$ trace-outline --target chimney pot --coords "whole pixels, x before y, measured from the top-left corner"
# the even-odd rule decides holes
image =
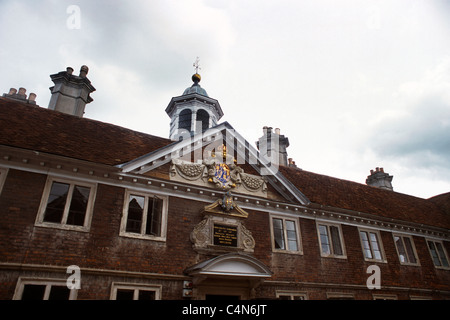
[[[11,95],[13,95],[17,93],[17,89],[13,88],[10,88],[10,90],[8,94]]]
[[[18,89],[20,90],[19,91],[18,94],[21,95],[26,95],[26,89],[22,87]]]
[[[67,66],[66,71],[69,75],[73,75],[72,74],[74,70],[72,67],[68,67]]]
[[[276,134],[280,135],[280,128],[276,128],[275,131]]]
[[[87,76],[89,69],[86,65],[84,65],[80,68],[80,72],[79,76],[83,78],[85,78]]]
[[[35,101],[37,95],[34,93],[30,93],[29,96],[29,100],[31,101]]]

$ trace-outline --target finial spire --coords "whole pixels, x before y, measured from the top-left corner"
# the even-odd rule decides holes
[[[199,57],[196,57],[196,59],[194,63],[193,64],[193,65],[195,69],[195,73],[198,74],[198,71],[201,70],[199,63],[200,59],[199,61]]]

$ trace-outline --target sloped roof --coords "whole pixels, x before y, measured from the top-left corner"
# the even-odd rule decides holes
[[[450,192],[448,193],[446,193],[435,196],[429,199],[429,200],[433,202],[439,206],[450,216]]]
[[[115,165],[126,162],[170,144],[171,140],[135,131],[118,126],[85,118],[80,118],[51,110],[14,101],[0,97],[0,144],[53,154],[108,165]]]
[[[171,140],[135,131],[118,126],[85,118],[81,118],[0,97],[0,145],[8,146],[43,152],[101,164],[116,166],[133,160],[172,144]],[[392,191],[384,190],[366,185],[314,173],[290,167],[279,167],[280,173],[314,204],[363,212],[375,215],[450,229],[450,193],[434,197],[428,200]]]
[[[416,197],[409,195],[373,187],[367,185],[318,174],[291,167],[279,167],[280,171],[313,203],[325,206],[340,208],[372,214],[387,218],[391,218],[423,224],[436,226],[444,228],[450,228],[450,214],[445,213],[443,207],[445,203],[449,206],[450,196],[438,200],[442,201],[433,201]]]

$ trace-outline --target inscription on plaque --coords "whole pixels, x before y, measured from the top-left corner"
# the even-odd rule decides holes
[[[214,240],[214,245],[228,246],[237,247],[237,227],[235,226],[223,225],[214,224],[213,236]]]

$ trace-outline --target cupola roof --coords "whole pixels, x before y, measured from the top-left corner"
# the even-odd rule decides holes
[[[209,97],[205,89],[202,88],[199,84],[199,83],[201,80],[201,76],[197,73],[196,73],[192,76],[192,80],[194,83],[192,86],[185,89],[182,95],[187,95],[195,93],[205,96]]]

